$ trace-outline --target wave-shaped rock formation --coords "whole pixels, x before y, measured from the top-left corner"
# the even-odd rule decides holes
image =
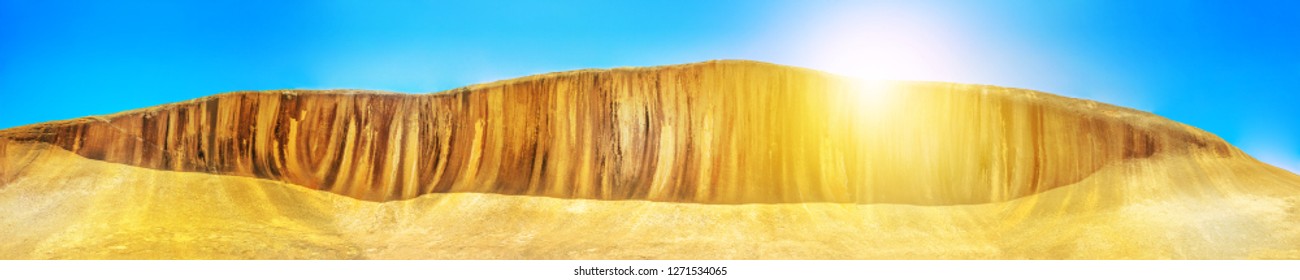
[[[11,258],[114,257],[219,258],[1013,258],[1300,258],[1297,207],[1300,177],[1259,162],[1210,133],[1145,112],[1023,89],[933,82],[865,82],[806,69],[743,61],[713,61],[684,65],[550,73],[430,94],[403,94],[349,90],[284,90],[230,93],[117,114],[25,126],[0,131],[0,205],[5,211],[0,246]],[[241,246],[283,244],[270,251],[228,252]],[[737,244],[758,251],[738,254]],[[333,197],[312,189],[359,199]],[[597,236],[618,236],[619,243]]]
[[[1077,182],[1106,165],[1163,154],[1239,157],[1245,156],[1213,135],[1142,112],[1020,89],[939,83],[865,84],[805,69],[741,62],[714,62],[669,67],[566,72],[523,78],[426,95],[412,95],[354,91],[293,91],[237,92],[132,112],[8,130],[5,137],[51,143],[88,158],[164,170],[193,171],[271,179],[373,201],[408,199],[427,193],[474,192],[594,199],[633,199],[674,202],[736,203],[830,202],[938,204],[986,203],[1017,198]]]

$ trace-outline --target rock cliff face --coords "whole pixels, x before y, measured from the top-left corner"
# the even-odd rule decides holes
[[[667,67],[578,71],[542,75],[424,95],[413,95],[360,91],[284,91],[238,92],[118,114],[16,128],[0,132],[0,137],[53,144],[88,158],[156,169],[234,175],[270,179],[372,201],[405,200],[428,193],[473,192],[570,198],[710,203],[848,202],[852,203],[963,204],[1005,201],[1075,183],[1109,164],[1162,155],[1191,155],[1226,158],[1246,156],[1213,135],[1142,112],[1021,89],[941,83],[871,83],[854,81],[811,70],[742,61],[716,61]]]
[[[913,82],[879,83],[855,81],[806,69],[743,61],[718,61],[671,66],[553,73],[428,94],[297,90],[230,93],[128,112],[0,130],[0,259],[967,259],[1191,259],[1300,258],[1300,176],[1260,162],[1206,132],[1144,112],[1033,91],[990,86]]]

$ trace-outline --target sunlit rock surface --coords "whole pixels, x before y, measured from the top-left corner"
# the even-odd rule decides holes
[[[812,70],[753,62],[716,61],[674,66],[573,71],[520,78],[432,94],[298,90],[231,93],[111,115],[32,125],[0,132],[0,258],[601,258],[627,259],[726,258],[752,259],[787,258],[1300,258],[1300,176],[1261,163],[1209,133],[1144,112],[1022,89],[943,83],[855,81]]]

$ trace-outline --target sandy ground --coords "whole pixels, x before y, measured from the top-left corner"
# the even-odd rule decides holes
[[[1154,157],[1108,166],[1078,183],[1007,202],[968,205],[922,206],[894,204],[803,203],[763,204],[718,204],[572,199],[475,193],[432,194],[404,201],[369,202],[274,181],[242,177],[156,170],[86,159],[48,144],[10,142],[3,146],[0,191],[0,258],[9,259],[1133,259],[1201,259],[1300,258],[1300,177],[1251,160],[1184,157]]]

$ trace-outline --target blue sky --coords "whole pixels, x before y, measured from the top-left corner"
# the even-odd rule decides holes
[[[571,69],[672,64],[724,58],[760,60],[873,78],[952,81],[1020,87],[1097,100],[1145,110],[1213,132],[1261,159],[1296,172],[1300,166],[1300,9],[1296,1],[548,1],[222,1],[139,1],[135,3],[0,0],[0,128],[134,109],[230,91],[296,88],[358,88],[413,92],[433,92],[498,79]]]

